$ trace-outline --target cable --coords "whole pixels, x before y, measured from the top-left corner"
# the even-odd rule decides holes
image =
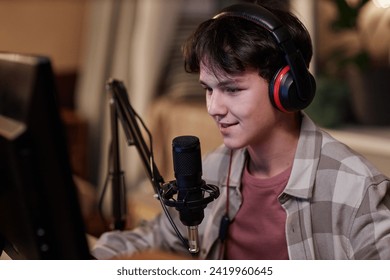
[[[152,179],[152,185],[155,186],[155,184],[159,181],[156,181],[154,167],[155,166],[153,148],[153,139],[152,135],[145,124],[141,117],[133,110],[133,112],[137,119],[140,121],[143,128],[146,132],[148,136],[149,142],[149,146],[150,154],[149,156],[151,172],[152,176],[151,181]],[[157,195],[160,203],[165,214],[174,230],[176,234],[183,244],[184,246],[189,247],[188,241],[186,241],[182,234],[180,232],[172,218],[166,206],[163,201],[160,190],[154,188]]]
[[[105,219],[103,211],[103,206],[104,198],[107,189],[110,176],[110,171],[108,167],[107,171],[100,196],[98,202],[98,208],[99,216],[102,221],[105,225],[109,225],[108,221]],[[112,165],[111,164],[112,154],[112,147],[111,142],[109,146],[108,157],[108,166]]]

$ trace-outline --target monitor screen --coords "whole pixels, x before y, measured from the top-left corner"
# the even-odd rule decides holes
[[[77,190],[74,183],[68,155],[64,128],[61,121],[58,107],[54,77],[50,59],[44,56],[40,56],[6,53],[0,53],[0,254],[3,250],[11,259],[89,259],[90,255],[78,198]]]

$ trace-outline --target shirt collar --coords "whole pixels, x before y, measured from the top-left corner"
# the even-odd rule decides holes
[[[304,113],[302,113],[302,121],[300,135],[291,173],[290,178],[286,187],[284,193],[293,196],[305,199],[311,198],[315,181],[321,151],[322,139],[322,135],[321,133],[311,119]]]

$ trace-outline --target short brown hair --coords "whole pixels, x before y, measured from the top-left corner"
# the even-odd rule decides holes
[[[259,75],[269,82],[278,70],[286,64],[283,51],[279,47],[277,43],[270,32],[261,26],[245,19],[237,17],[226,16],[215,19],[210,19],[200,24],[193,34],[190,36],[183,46],[183,50],[185,70],[190,73],[198,73],[200,69],[200,63],[207,57],[207,66],[214,71],[223,71],[229,74],[237,74],[248,69],[258,69]],[[279,19],[285,26],[289,32],[296,47],[303,55],[306,64],[308,67],[312,56],[312,45],[310,36],[307,30],[298,18],[291,13],[285,10],[269,7],[265,7]]]

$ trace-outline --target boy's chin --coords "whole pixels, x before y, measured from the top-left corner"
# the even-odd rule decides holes
[[[246,146],[244,145],[239,144],[241,143],[236,143],[232,141],[226,140],[224,138],[224,145],[228,148],[233,150],[238,149],[244,148]]]

